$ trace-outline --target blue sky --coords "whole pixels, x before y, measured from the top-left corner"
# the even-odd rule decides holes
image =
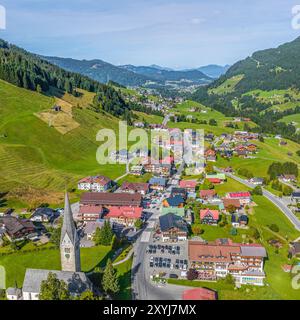
[[[231,64],[249,55],[257,50],[276,46],[300,36],[300,30],[294,30],[291,26],[292,6],[300,4],[300,0],[163,0],[17,0],[0,0],[0,5],[5,6],[7,13],[7,30],[0,30],[0,37],[36,53],[83,59],[101,59],[116,64],[131,64],[142,65],[157,64],[177,68],[191,68],[212,63],[221,64]]]

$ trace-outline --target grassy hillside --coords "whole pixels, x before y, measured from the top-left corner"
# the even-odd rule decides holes
[[[300,114],[295,114],[291,115],[284,117],[279,121],[281,121],[287,124],[293,124],[299,131],[300,127]]]
[[[267,175],[268,167],[274,162],[286,162],[291,161],[299,164],[300,158],[296,153],[300,148],[299,144],[291,141],[287,141],[287,146],[279,146],[279,139],[270,138],[266,139],[264,143],[257,141],[253,142],[260,148],[258,154],[256,154],[254,159],[243,159],[236,157],[232,158],[230,161],[219,158],[218,161],[218,166],[224,167],[231,166],[236,170],[242,168],[250,170],[255,176],[266,177]],[[291,153],[292,155],[287,154]]]
[[[5,192],[14,190],[19,187],[30,187],[52,191],[62,191],[67,186],[74,186],[77,180],[81,177],[88,174],[105,174],[114,178],[124,173],[124,166],[110,165],[100,166],[96,161],[96,151],[99,144],[96,140],[96,134],[99,129],[104,128],[118,129],[118,119],[105,113],[99,114],[83,107],[82,100],[89,97],[82,98],[88,93],[82,91],[83,97],[77,101],[67,95],[59,97],[72,104],[72,118],[80,125],[66,134],[62,134],[35,115],[40,112],[49,110],[58,101],[54,98],[16,87],[0,80],[0,191]]]

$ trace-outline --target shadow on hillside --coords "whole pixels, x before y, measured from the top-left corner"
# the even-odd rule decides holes
[[[4,197],[9,193],[0,193],[0,208],[2,207],[6,207],[7,205],[7,199]]]

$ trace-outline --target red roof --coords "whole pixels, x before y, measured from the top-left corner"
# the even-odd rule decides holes
[[[180,187],[183,188],[195,188],[197,184],[197,182],[192,180],[181,180],[179,184]]]
[[[212,183],[214,183],[218,184],[222,182],[222,180],[218,178],[208,178],[206,179]]]
[[[142,208],[138,207],[111,207],[108,214],[104,217],[109,218],[117,218],[121,217],[135,219],[140,219],[142,214]]]
[[[183,300],[215,300],[217,299],[216,292],[209,289],[203,288],[194,288],[196,289],[185,290],[183,293],[183,297],[182,295]]]
[[[234,193],[229,193],[229,197],[232,198],[250,198],[251,196],[250,192],[236,192]]]
[[[208,215],[212,215],[212,216],[214,220],[218,220],[219,218],[219,211],[217,210],[203,209],[205,210],[200,210],[200,218],[201,220],[205,218]]]

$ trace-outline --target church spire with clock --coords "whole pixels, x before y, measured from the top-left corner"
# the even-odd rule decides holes
[[[72,212],[69,200],[68,194],[66,192],[65,199],[65,204],[64,211],[63,224],[61,232],[60,250],[61,256],[61,265],[62,271],[66,271],[79,272],[81,271],[80,256],[80,243]]]

